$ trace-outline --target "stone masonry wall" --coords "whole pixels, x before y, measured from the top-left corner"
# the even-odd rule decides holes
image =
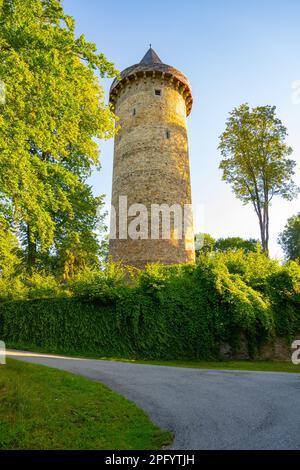
[[[171,206],[175,204],[191,204],[191,196],[185,99],[178,88],[178,82],[160,77],[152,77],[146,76],[129,82],[123,86],[115,104],[115,112],[119,119],[120,130],[115,139],[113,177],[112,203],[116,211],[116,220],[119,221],[119,196],[127,196],[128,206],[135,203],[145,204],[150,215],[150,204],[167,204]],[[148,231],[149,239],[119,239],[119,227],[117,222],[116,233],[116,239],[110,239],[110,254],[114,260],[123,260],[125,264],[142,267],[147,263],[158,262],[169,264],[194,261],[194,243],[193,225],[192,218],[189,218],[189,234],[182,239],[176,239],[176,235],[172,233],[171,239],[150,240],[151,226],[149,217],[148,224]],[[128,225],[136,217],[128,217]],[[160,95],[155,94],[155,90],[160,90]]]
[[[256,353],[254,359],[259,360],[267,360],[290,361],[293,351],[291,347],[293,341],[300,338],[300,332],[288,341],[286,338],[280,337],[275,337],[271,339],[264,343]],[[249,354],[248,342],[245,336],[241,334],[240,338],[240,342],[239,346],[237,350],[233,350],[228,343],[223,343],[220,348],[220,356],[222,359],[239,360],[250,360],[251,358]]]

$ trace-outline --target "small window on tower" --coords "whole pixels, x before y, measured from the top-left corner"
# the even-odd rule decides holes
[[[170,137],[170,132],[168,129],[166,132],[166,138],[169,139]]]
[[[155,89],[155,95],[157,96],[161,96],[161,90],[159,89]]]
[[[134,107],[133,112],[134,117],[136,114],[136,109]]]

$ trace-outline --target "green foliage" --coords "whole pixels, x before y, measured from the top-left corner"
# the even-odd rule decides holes
[[[75,297],[87,300],[101,300],[105,302],[113,299],[118,296],[118,291],[126,286],[126,273],[124,267],[118,263],[109,263],[107,266],[105,271],[94,271],[86,270],[85,272],[81,272],[78,276],[69,283],[69,285]]]
[[[23,271],[18,275],[13,275],[10,277],[0,276],[0,301],[19,299],[20,300],[46,298],[66,297],[70,295],[70,292],[67,286],[61,283],[51,274],[38,271],[34,271],[29,274]]]
[[[284,251],[287,260],[296,260],[300,261],[300,211],[298,214],[288,219],[287,223],[282,233],[280,233],[278,241],[282,247]]]
[[[104,92],[96,73],[102,77],[113,77],[117,73],[112,64],[103,55],[96,52],[96,45],[86,42],[84,35],[76,38],[74,20],[64,12],[61,2],[54,0],[2,0],[0,4],[0,79],[6,85],[6,103],[0,106],[0,217],[4,219],[11,232],[20,232],[25,256],[28,266],[57,267],[63,271],[66,267],[66,277],[73,275],[84,264],[95,266],[99,248],[95,232],[97,206],[102,203],[102,197],[94,198],[86,181],[93,167],[99,167],[99,152],[96,138],[109,138],[115,134],[115,117],[110,107],[105,103]]]
[[[296,333],[300,333],[300,265],[293,261],[290,261],[284,265],[281,269],[271,274],[268,279],[268,293],[272,301],[273,310],[277,327],[278,335],[285,336],[290,339]]]
[[[296,263],[290,263],[282,267],[277,262],[258,252],[245,253],[240,251],[201,254],[196,265],[188,264],[167,266],[159,265],[148,265],[145,270],[128,272],[121,265],[110,263],[103,272],[87,271],[68,283],[59,286],[49,279],[49,290],[38,277],[26,281],[25,300],[13,300],[0,303],[0,335],[9,345],[19,347],[40,348],[52,352],[112,357],[156,359],[218,359],[220,344],[225,342],[237,349],[242,333],[247,339],[250,351],[253,355],[266,340],[276,334],[288,337],[300,330],[300,266]]]
[[[0,279],[4,276],[8,276],[14,273],[20,261],[19,256],[18,242],[16,237],[12,234],[8,228],[7,224],[4,220],[0,214]]]
[[[244,239],[240,237],[231,237],[215,239],[209,234],[205,233],[200,233],[195,235],[195,242],[196,258],[198,258],[201,253],[220,252],[233,251],[238,250],[242,250],[246,253],[251,252],[262,252],[262,247],[259,241],[254,239]]]
[[[171,443],[172,437],[171,433],[160,429],[150,421],[146,414],[133,403],[125,398],[117,394],[101,383],[73,374],[48,367],[24,363],[9,359],[5,367],[1,366],[0,383],[0,450],[56,450],[60,449],[69,450],[101,450],[114,449],[123,450],[158,449]]]
[[[231,185],[235,194],[244,204],[251,203],[253,206],[259,221],[261,235],[262,249],[268,253],[269,229],[269,208],[271,200],[277,195],[289,200],[296,196],[299,190],[294,183],[292,179],[296,162],[288,157],[292,154],[292,150],[286,143],[287,130],[276,116],[276,106],[262,106],[256,107],[251,110],[248,104],[243,104],[231,112],[226,124],[226,128],[220,139],[219,147],[223,158],[220,164],[220,168],[223,172],[223,179]]]
[[[228,251],[225,253],[216,253],[214,258],[218,259],[225,264],[231,274],[237,274],[242,278],[245,283],[260,292],[265,293],[265,288],[269,274],[281,269],[276,260],[269,259],[265,254],[261,254],[258,252],[250,252],[245,254],[243,250],[238,250],[236,251]]]
[[[214,247],[214,251],[219,251],[238,250],[242,249],[245,253],[252,251],[252,252],[259,251],[259,253],[262,249],[260,242],[258,240],[252,239],[245,240],[240,237],[229,237],[227,238],[220,238],[216,240]]]
[[[210,234],[206,233],[199,233],[195,235],[195,245],[196,257],[198,257],[200,253],[207,253],[213,251],[216,241]]]

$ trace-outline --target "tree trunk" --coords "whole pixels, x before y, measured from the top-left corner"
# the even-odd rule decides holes
[[[266,214],[265,231],[265,251],[268,256],[269,253],[268,245],[269,243],[269,211],[267,206],[266,210]]]
[[[261,237],[261,241],[263,252],[264,254],[265,252],[268,256],[268,251],[269,231],[269,223],[268,208],[264,209],[264,214],[262,217],[261,211],[258,215],[260,230]]]

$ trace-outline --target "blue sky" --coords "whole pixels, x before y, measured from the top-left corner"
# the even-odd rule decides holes
[[[244,206],[236,199],[229,186],[222,180],[219,168],[220,154],[217,148],[219,135],[223,132],[228,113],[236,106],[246,101],[252,106],[271,104],[277,106],[277,115],[288,129],[288,141],[294,150],[293,158],[298,162],[296,180],[300,185],[300,100],[293,96],[292,84],[300,79],[300,0],[242,0],[171,0],[152,1],[122,0],[107,1],[91,0],[63,0],[64,10],[75,18],[78,34],[84,33],[88,40],[97,44],[98,49],[121,70],[141,60],[150,43],[163,62],[174,66],[188,76],[193,90],[194,104],[188,122],[192,193],[195,216],[196,231],[207,232],[216,237],[236,236],[259,238],[258,222],[251,206]],[[270,235],[270,249],[273,256],[283,256],[276,242],[278,233],[285,225],[287,218],[300,210],[298,200],[291,202],[275,199],[271,208]],[[99,173],[95,172],[90,180],[96,194],[106,193],[108,207],[110,202],[113,154],[113,141],[100,142],[102,168]],[[102,80],[107,96],[111,80]]]

